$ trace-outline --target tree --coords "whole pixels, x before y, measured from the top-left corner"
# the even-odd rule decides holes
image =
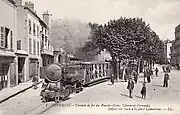
[[[116,20],[111,20],[106,24],[103,25],[93,24],[90,23],[91,31],[91,41],[87,42],[84,47],[85,52],[92,52],[92,49],[96,49],[98,48],[100,52],[102,49],[106,49],[111,55],[112,59],[112,63],[114,72],[115,77],[116,75],[116,60],[118,59],[120,60],[124,58],[130,58],[134,59],[141,58],[147,61],[153,57],[153,56],[158,53],[154,51],[157,46],[154,45],[154,41],[158,41],[158,37],[155,33],[155,32],[151,30],[149,24],[147,24],[141,19],[143,18],[124,18],[122,17]]]
[[[90,29],[87,24],[85,24],[77,20],[69,20],[66,19],[62,20],[56,20],[52,25],[50,33],[50,37],[52,42],[52,44],[55,49],[58,48],[58,49],[60,48],[64,49],[67,53],[75,54],[78,49],[78,48],[83,47],[85,43],[88,39],[89,34],[90,30]]]

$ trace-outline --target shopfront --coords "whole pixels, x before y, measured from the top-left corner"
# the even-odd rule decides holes
[[[30,80],[33,76],[38,75],[40,74],[38,74],[39,72],[39,60],[34,58],[30,58],[29,61],[29,78]]]
[[[0,56],[0,90],[7,87],[12,86],[14,86],[16,83],[16,75],[15,72],[16,74],[15,65],[14,63],[15,63],[14,57]]]

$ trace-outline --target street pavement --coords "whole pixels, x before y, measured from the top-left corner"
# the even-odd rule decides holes
[[[69,114],[73,115],[78,114],[76,115],[82,114],[84,115],[87,114],[139,114],[168,115],[166,114],[173,115],[180,115],[180,72],[178,71],[171,71],[170,76],[169,87],[167,88],[162,87],[163,85],[163,75],[162,68],[158,67],[160,71],[158,77],[153,76],[151,80],[152,80],[152,82],[147,84],[147,97],[144,101],[141,97],[140,91],[142,86],[143,80],[143,78],[139,78],[138,84],[135,85],[135,88],[133,94],[133,99],[129,98],[127,87],[127,82],[117,82],[113,85],[112,86],[110,82],[106,82],[86,89],[82,92],[73,98],[55,106],[50,109],[44,113],[42,114],[45,115],[60,115]],[[90,105],[88,108],[88,104]],[[94,106],[90,106],[94,104]],[[132,107],[136,106],[136,108]]]
[[[147,84],[147,97],[144,101],[141,97],[140,91],[143,83],[143,78],[139,78],[138,84],[135,84],[135,88],[133,92],[133,99],[129,98],[127,87],[127,82],[122,82],[118,81],[113,85],[111,85],[110,81],[106,82],[91,87],[85,88],[81,93],[71,95],[69,100],[67,100],[58,104],[54,104],[54,102],[46,103],[41,102],[39,94],[41,89],[39,88],[36,90],[30,89],[25,92],[14,97],[1,104],[0,105],[0,115],[40,115],[38,114],[45,115],[62,115],[69,114],[73,115],[78,114],[76,115],[84,114],[82,115],[89,114],[129,114],[133,114],[138,113],[136,114],[144,113],[153,115],[156,114],[167,115],[165,114],[174,115],[180,115],[180,71],[173,70],[170,74],[169,88],[162,87],[163,83],[163,74],[161,68],[159,68],[160,72],[158,77],[152,76],[152,82]]]

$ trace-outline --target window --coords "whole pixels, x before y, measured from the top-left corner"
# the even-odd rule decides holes
[[[10,35],[11,33],[10,37],[11,35],[10,40],[10,49],[13,49],[13,34],[11,30]]]
[[[43,26],[42,29],[42,35],[44,31],[44,30]]]
[[[47,35],[47,30],[45,28],[45,35]]]
[[[21,50],[21,40],[18,40],[17,43],[17,50]]]
[[[37,37],[39,37],[39,26],[37,26]]]
[[[39,41],[37,41],[37,55],[39,55]]]
[[[30,37],[29,40],[29,54],[32,54],[32,41]]]
[[[44,48],[44,34],[42,34],[42,48]]]
[[[4,48],[5,46],[5,28],[3,27],[1,27],[1,47]]]
[[[8,48],[8,37],[10,29],[6,28],[5,29],[5,48]]]
[[[29,33],[30,35],[32,30],[31,29],[31,20],[29,20]]]
[[[36,36],[35,25],[35,23],[33,23],[33,35]]]
[[[48,49],[50,49],[50,41],[48,39]]]
[[[37,41],[33,40],[33,54],[36,55],[36,42]]]
[[[47,44],[47,37],[45,37],[45,47]]]

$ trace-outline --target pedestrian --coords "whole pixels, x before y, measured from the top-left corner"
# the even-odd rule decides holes
[[[151,81],[151,70],[149,68],[147,71],[147,82],[150,83]]]
[[[126,80],[130,78],[130,68],[128,66],[125,70],[125,77],[124,78],[126,83],[128,81]]]
[[[33,83],[34,89],[37,89],[38,87],[37,88],[37,84],[39,80],[39,79],[36,73],[33,77],[32,81]]]
[[[129,94],[130,98],[132,98],[132,94],[134,87],[134,83],[131,77],[128,82],[127,90],[128,89],[129,90]]]
[[[111,82],[113,86],[114,84],[114,74],[112,74],[111,78]]]
[[[162,67],[163,71],[164,73],[165,71],[165,66]]]
[[[156,78],[158,76],[158,72],[159,72],[158,68],[156,67],[155,71],[156,75]]]
[[[166,72],[164,75],[164,83],[163,87],[168,87],[169,74]]]
[[[134,78],[135,84],[137,84],[138,77],[138,73],[134,70],[132,71],[132,75]]]
[[[144,82],[141,90],[141,92],[142,98],[145,99],[146,97],[146,84]]]
[[[144,83],[146,83],[145,77],[146,79],[148,75],[148,71],[146,67],[144,70]]]
[[[166,72],[170,73],[170,66],[166,66]]]

